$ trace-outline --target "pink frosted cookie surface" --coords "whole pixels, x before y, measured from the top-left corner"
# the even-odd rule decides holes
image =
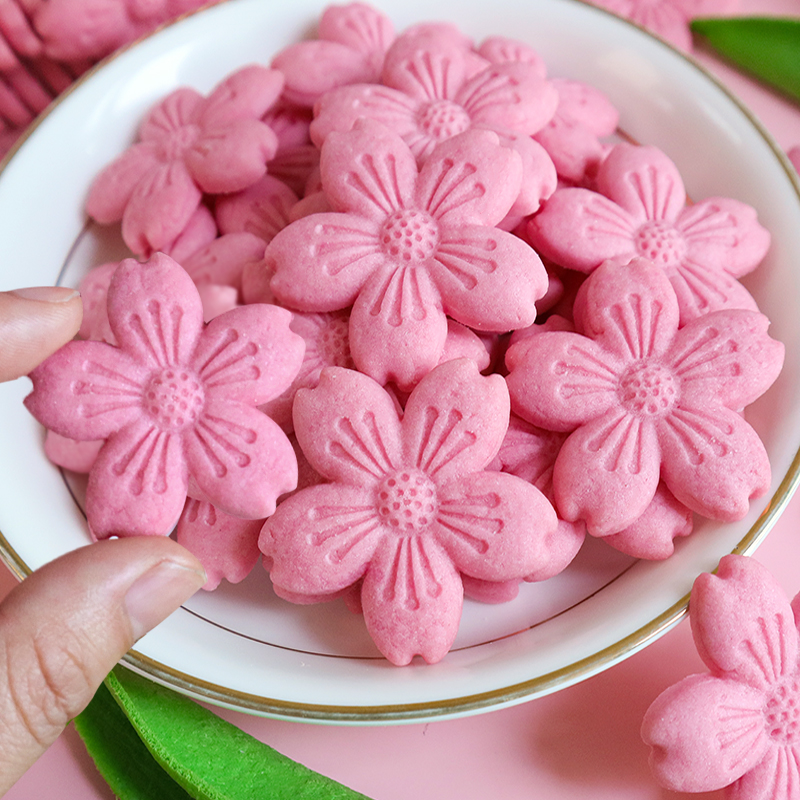
[[[766,800],[786,800],[797,796],[798,707],[800,703],[799,643],[796,612],[798,597],[791,604],[770,572],[750,557],[729,554],[721,560],[717,574],[703,573],[694,582],[690,602],[690,617],[696,649],[710,672],[690,676],[664,691],[648,709],[642,724],[642,738],[652,748],[650,762],[656,780],[667,789],[684,792],[704,792],[725,789],[725,798],[762,798]]]
[[[162,249],[179,236],[200,204],[204,193],[214,194],[241,191],[262,178],[277,148],[277,138],[271,129],[260,119],[277,100],[283,85],[282,74],[259,65],[251,65],[231,74],[206,97],[188,87],[177,89],[150,111],[139,130],[138,141],[99,174],[90,188],[86,204],[87,213],[103,225],[122,220],[122,238],[134,253],[145,256]]]
[[[727,308],[757,309],[754,299],[737,279],[754,269],[766,254],[771,236],[757,221],[756,209],[733,199],[715,197],[687,205],[684,183],[674,163],[658,148],[620,144],[615,146],[599,167],[596,180],[597,191],[570,187],[557,190],[528,224],[528,238],[539,252],[561,266],[589,273],[607,259],[625,261],[637,257],[647,258],[662,267],[674,285],[680,306],[682,324],[706,312]]]
[[[619,532],[637,519],[652,501],[661,477],[677,500],[702,515],[728,521],[741,518],[749,508],[749,499],[765,492],[770,484],[770,468],[765,447],[738,411],[766,391],[780,372],[785,348],[767,335],[768,319],[755,311],[729,310],[706,315],[679,329],[679,306],[670,282],[660,269],[642,258],[625,265],[607,261],[584,283],[580,333],[556,331],[530,336],[508,349],[508,384],[514,409],[520,416],[541,427],[570,433],[555,462],[553,481],[557,509],[566,520],[585,519],[590,534],[602,536]]]
[[[536,315],[535,302],[547,289],[547,275],[536,253],[519,238],[493,227],[504,217],[518,193],[521,169],[517,152],[501,146],[495,133],[473,130],[442,143],[419,171],[412,152],[397,134],[370,120],[362,120],[349,132],[331,134],[322,149],[322,184],[334,211],[302,217],[280,232],[267,247],[265,259],[274,276],[270,285],[276,297],[289,307],[304,311],[332,311],[352,306],[350,321],[350,350],[357,368],[383,383],[393,381],[402,387],[413,385],[440,361],[447,334],[447,316],[478,330],[502,331],[533,323]],[[503,185],[493,178],[503,173]]]
[[[273,511],[277,497],[295,486],[298,469],[293,449],[278,425],[254,407],[280,394],[293,379],[301,363],[304,343],[288,329],[290,314],[282,309],[263,305],[238,308],[204,326],[200,298],[187,273],[169,257],[159,253],[145,264],[126,259],[115,271],[108,294],[108,317],[118,348],[102,342],[70,342],[31,373],[34,388],[25,405],[41,423],[63,436],[79,440],[107,440],[89,474],[86,511],[92,531],[99,539],[114,534],[168,534],[179,517],[187,495],[210,502],[239,517],[264,518]]]
[[[540,491],[518,477],[485,471],[500,445],[508,422],[508,395],[500,376],[481,377],[469,360],[455,360],[433,370],[413,389],[401,420],[391,397],[370,378],[354,371],[335,368],[324,369],[317,389],[298,391],[294,412],[295,434],[311,465],[330,482],[303,490],[284,501],[263,528],[259,545],[270,561],[272,582],[290,596],[334,596],[363,579],[360,596],[368,631],[383,654],[395,664],[406,664],[418,653],[431,663],[442,659],[452,644],[460,619],[463,596],[460,574],[501,583],[530,574],[549,556],[546,540],[557,524],[554,511]]]

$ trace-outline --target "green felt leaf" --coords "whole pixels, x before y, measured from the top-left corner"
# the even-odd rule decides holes
[[[691,24],[692,30],[703,37],[720,54],[741,68],[800,102],[800,19],[779,17],[734,17],[730,18],[706,18],[693,20]]]
[[[313,771],[281,754],[189,699],[139,676],[119,666],[106,678],[108,688],[155,759],[168,774],[196,800],[343,800],[369,800],[365,796]]]
[[[122,800],[192,800],[189,796],[162,768],[154,759],[105,685],[101,685],[90,704],[73,722],[101,774],[116,797]]]

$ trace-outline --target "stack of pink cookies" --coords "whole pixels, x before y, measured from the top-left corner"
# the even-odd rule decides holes
[[[100,224],[118,225],[133,258],[95,268],[83,282],[85,341],[71,343],[34,371],[28,407],[48,429],[47,454],[64,468],[88,472],[87,516],[93,536],[175,533],[206,565],[211,590],[222,580],[239,581],[263,558],[277,594],[294,603],[315,603],[340,598],[360,612],[379,650],[394,664],[443,659],[454,641],[465,595],[492,603],[513,599],[520,581],[546,581],[568,566],[588,534],[638,558],[665,559],[699,516],[736,521],[771,484],[767,452],[742,412],[772,385],[782,366],[784,348],[767,334],[769,323],[739,279],[760,265],[770,241],[752,208],[731,198],[687,198],[681,175],[665,153],[617,137],[618,114],[602,92],[564,76],[550,77],[542,60],[526,44],[494,36],[475,44],[450,23],[425,23],[397,34],[383,14],[356,2],[324,11],[315,39],[291,44],[268,65],[250,65],[228,76],[206,96],[187,86],[164,98],[142,121],[137,142],[98,175],[87,198],[87,213]]]

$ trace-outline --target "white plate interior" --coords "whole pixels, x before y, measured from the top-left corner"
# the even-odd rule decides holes
[[[800,439],[800,273],[795,266],[800,249],[800,189],[785,159],[755,121],[712,80],[683,56],[635,27],[575,0],[460,2],[449,0],[376,0],[400,30],[414,21],[456,19],[464,32],[479,40],[491,33],[512,36],[533,45],[545,59],[551,75],[585,80],[606,92],[621,111],[621,127],[638,141],[661,147],[679,166],[691,197],[730,196],[753,205],[773,235],[773,248],[748,285],[772,320],[771,334],[786,343],[786,368],[773,389],[747,412],[770,452],[774,475],[771,494],[755,503],[746,519],[731,525],[702,523],[665,563],[637,562],[592,541],[564,574],[542,584],[523,586],[519,600],[500,607],[467,602],[455,647],[440,664],[395,668],[380,658],[359,620],[337,602],[323,607],[296,607],[276,599],[260,567],[242,584],[198,595],[139,643],[125,661],[135,669],[195,697],[253,713],[320,721],[370,723],[456,716],[514,703],[561,688],[607,667],[647,644],[681,617],[694,576],[715,567],[722,554],[755,548],[795,487]],[[0,239],[4,244],[3,288],[60,282],[75,286],[86,269],[121,254],[116,231],[87,226],[82,208],[88,185],[97,171],[133,141],[138,123],[151,105],[182,84],[206,92],[234,68],[253,61],[268,63],[273,52],[309,33],[323,5],[315,0],[297,0],[288,6],[265,0],[232,0],[180,21],[116,57],[57,104],[0,173]],[[22,574],[89,540],[81,512],[64,477],[42,456],[42,431],[21,405],[30,384],[24,379],[0,388],[0,408],[7,419],[0,435],[0,544],[11,566]]]

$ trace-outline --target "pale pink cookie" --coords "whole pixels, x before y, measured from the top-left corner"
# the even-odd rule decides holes
[[[278,147],[275,155],[269,165],[269,171],[272,176],[282,181],[297,195],[301,195],[310,174],[319,164],[319,149],[310,142],[309,127],[313,115],[310,109],[297,107],[285,102],[279,102],[263,119],[272,129],[278,138]]]
[[[120,262],[109,262],[92,268],[81,281],[79,285],[83,307],[83,315],[79,332],[80,338],[105,342],[109,344],[117,344],[109,322],[107,308],[107,296],[112,277]]]
[[[25,0],[32,27],[42,42],[43,50],[50,57],[66,62],[87,59],[97,61],[129,42],[154,30],[160,25],[201,6],[213,3],[208,0],[72,0],[50,0],[35,2]]]
[[[363,3],[351,3],[343,6],[329,5],[321,15],[317,32],[318,38],[290,45],[273,58],[272,65],[286,76],[284,95],[287,100],[298,105],[310,107],[325,93],[334,88],[350,84],[375,82],[379,79],[385,54],[394,39],[394,31],[391,21],[379,11]]]
[[[259,237],[266,244],[289,223],[291,211],[299,198],[286,184],[271,175],[267,174],[257,182],[240,192],[217,197],[215,203],[215,215],[220,232],[224,234],[245,232]]]
[[[600,140],[614,133],[618,125],[619,113],[605,94],[588,84],[572,80],[554,78],[552,83],[558,91],[559,101],[555,114],[546,126],[534,135],[535,140],[541,144],[550,156],[560,179],[575,184],[583,184],[595,177],[600,164],[607,154],[608,146]]]
[[[547,69],[544,60],[535,50],[525,43],[508,37],[496,36],[490,36],[483,40],[476,51],[489,62],[494,64],[513,63],[524,63],[535,68],[540,77],[545,78],[547,74]]]
[[[87,213],[102,224],[122,221],[123,240],[134,253],[145,256],[168,246],[183,230],[202,200],[203,193],[216,194],[241,191],[259,180],[266,173],[266,164],[275,154],[278,139],[261,118],[279,96],[284,81],[279,72],[257,65],[252,65],[238,70],[223,81],[206,97],[188,87],[177,89],[151,110],[140,127],[138,141],[102,171],[91,185],[86,205]]]
[[[265,243],[259,236],[245,232],[224,234],[198,250],[184,260],[182,265],[197,286],[214,284],[231,287],[237,292],[241,291],[243,272],[247,265],[253,263],[259,264],[263,262]]]
[[[204,327],[201,302],[189,275],[169,257],[158,253],[145,265],[128,258],[116,270],[107,296],[110,327],[120,347],[92,341],[71,341],[31,373],[34,389],[24,403],[40,422],[60,435],[80,440],[107,439],[89,475],[86,510],[91,531],[98,538],[134,534],[168,534],[182,511],[187,495],[210,502],[230,514],[257,519],[272,514],[277,496],[293,488],[298,475],[294,453],[283,431],[256,407],[281,393],[291,383],[302,361],[303,341],[289,330],[290,313],[274,306],[247,306],[228,312]]]
[[[105,440],[93,440],[79,441],[62,436],[48,429],[45,439],[44,446],[45,454],[50,461],[58,466],[75,473],[84,474],[90,471]]]
[[[554,114],[558,101],[557,92],[547,80],[543,79],[536,68],[524,63],[491,64],[470,78],[464,48],[447,37],[440,37],[436,42],[410,47],[404,38],[399,39],[387,54],[381,85],[357,84],[336,89],[323,96],[315,108],[315,117],[310,129],[312,140],[320,147],[331,131],[348,131],[360,116],[373,119],[396,131],[409,146],[421,165],[438,143],[476,126],[506,132],[530,135],[541,129]]]
[[[695,17],[729,13],[736,6],[736,0],[591,0],[594,4],[605,8],[636,23],[664,39],[676,47],[686,51],[692,51],[692,38],[689,23]]]
[[[515,476],[483,471],[499,448],[508,420],[508,394],[500,376],[481,377],[472,361],[456,359],[435,369],[413,390],[401,421],[391,396],[364,374],[336,368],[324,369],[318,388],[297,393],[294,412],[295,434],[310,463],[330,482],[306,489],[283,501],[263,528],[259,546],[272,561],[271,576],[277,590],[299,596],[335,595],[363,579],[361,598],[367,629],[382,653],[396,665],[408,664],[417,653],[431,664],[443,658],[451,646],[458,627],[463,599],[462,573],[484,580],[505,582],[533,572],[549,555],[546,542],[556,524],[555,513],[541,492]]]
[[[207,323],[224,313],[240,306],[238,289],[229,285],[206,283],[200,283],[197,288],[203,309],[203,321]]]
[[[543,209],[529,221],[528,239],[542,255],[565,267],[589,273],[607,259],[626,261],[638,256],[648,258],[660,266],[670,278],[679,299],[682,324],[706,312],[727,308],[757,309],[755,301],[737,279],[754,269],[766,254],[770,240],[769,232],[758,223],[755,209],[737,200],[715,197],[687,206],[684,184],[674,163],[655,147],[620,144],[615,146],[600,166],[596,179],[597,193],[583,188],[560,188],[547,201]]]
[[[350,348],[356,366],[383,384],[395,382],[402,388],[415,385],[441,358],[447,334],[447,315],[472,329],[496,332],[531,324],[536,317],[535,301],[547,291],[547,276],[537,254],[521,239],[493,227],[506,213],[517,195],[521,168],[516,152],[500,146],[495,133],[476,129],[442,143],[418,172],[414,156],[399,136],[372,120],[360,120],[351,132],[331,134],[322,150],[322,179],[327,197],[337,212],[310,215],[296,221],[279,233],[267,247],[265,259],[274,276],[271,285],[276,297],[287,306],[304,311],[331,311],[353,306],[350,319]]]
[[[208,591],[215,590],[223,579],[233,584],[240,582],[250,573],[259,560],[258,538],[264,520],[244,519],[227,514],[210,503],[188,498],[175,530],[177,541],[195,555],[204,567],[208,580],[202,588]]]
[[[554,469],[553,484],[558,511],[565,520],[584,520],[590,533],[599,537],[619,532],[635,521],[651,503],[661,478],[680,503],[709,518],[731,521],[743,517],[751,499],[764,493],[770,485],[770,465],[764,445],[738,412],[766,391],[782,369],[784,346],[767,336],[768,319],[755,311],[735,310],[712,312],[680,328],[677,299],[665,274],[649,262],[639,259],[626,266],[606,261],[585,283],[584,317],[578,327],[587,335],[555,331],[532,336],[507,350],[508,384],[516,414],[541,427],[571,433],[561,448]]]
[[[797,597],[791,604],[774,577],[763,566],[748,556],[730,555],[722,557],[716,575],[704,572],[694,582],[689,606],[692,631],[697,650],[710,673],[690,675],[664,691],[652,704],[643,718],[642,737],[651,748],[650,764],[657,783],[671,790],[683,792],[706,792],[724,789],[723,798],[781,800],[797,797],[798,711],[800,704],[800,672],[798,665]]]

